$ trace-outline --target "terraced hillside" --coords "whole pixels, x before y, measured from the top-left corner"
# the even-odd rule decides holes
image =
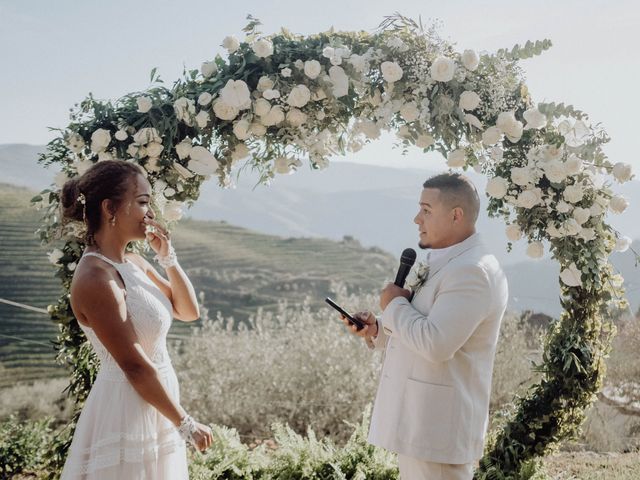
[[[198,292],[204,292],[205,305],[213,316],[218,311],[239,321],[245,320],[260,307],[266,309],[275,308],[281,299],[297,303],[308,295],[317,306],[329,292],[332,280],[342,280],[350,289],[368,291],[378,288],[385,279],[393,275],[396,263],[390,255],[377,249],[365,249],[353,240],[336,241],[302,238],[284,238],[259,234],[223,223],[196,221],[187,219],[173,232],[174,243],[182,265],[188,272]],[[43,308],[54,301],[60,290],[54,271],[34,234],[39,222],[39,213],[30,208],[29,201],[35,192],[0,183],[0,297]],[[51,323],[46,315],[30,312],[0,303],[0,387],[19,381],[33,380],[47,376],[64,375],[65,371],[53,364],[54,353],[50,341],[55,338],[57,327]],[[172,329],[172,336],[188,335],[192,324],[176,323]]]

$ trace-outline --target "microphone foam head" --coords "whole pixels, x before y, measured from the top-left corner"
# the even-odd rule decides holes
[[[404,250],[403,250],[400,261],[400,263],[410,266],[411,266],[415,263],[416,257],[416,251],[412,248],[408,248]]]

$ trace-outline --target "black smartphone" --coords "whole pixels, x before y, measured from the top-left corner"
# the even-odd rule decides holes
[[[362,321],[354,317],[348,313],[341,307],[330,298],[325,298],[325,302],[335,309],[342,315],[350,321],[350,323],[356,326],[358,330],[363,329],[365,325]]]

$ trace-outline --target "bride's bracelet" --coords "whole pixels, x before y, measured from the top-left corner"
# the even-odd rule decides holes
[[[194,419],[188,414],[183,417],[180,424],[177,428],[179,434],[184,441],[188,443],[194,444],[195,442],[193,435],[196,430],[196,425]]]
[[[156,255],[154,259],[162,268],[167,269],[176,266],[178,263],[176,254],[173,246],[171,246],[169,252],[166,256],[162,256]]]

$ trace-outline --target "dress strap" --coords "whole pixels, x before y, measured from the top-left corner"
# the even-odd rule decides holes
[[[112,266],[117,270],[119,265],[120,266],[124,264],[115,262],[101,254],[96,252],[85,252],[82,257],[89,256],[93,256],[99,258]]]

